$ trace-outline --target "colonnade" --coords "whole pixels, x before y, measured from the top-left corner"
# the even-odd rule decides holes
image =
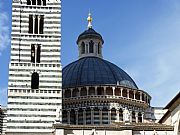
[[[102,86],[100,87],[97,86],[93,87],[81,87],[77,88],[65,89],[63,91],[63,97],[64,99],[69,98],[80,97],[96,95],[97,96],[110,96],[114,97],[117,96],[121,97],[125,97],[129,99],[132,99],[146,102],[146,103],[150,104],[150,96],[145,93],[145,92],[138,90],[128,88],[120,87],[114,87]]]
[[[125,122],[125,110],[121,108],[120,109],[116,108],[110,108],[112,109],[97,107],[91,107],[87,108],[71,109],[63,110],[63,123],[70,124],[81,125],[85,125],[92,124],[90,125],[105,124],[109,124],[113,122]],[[143,112],[133,111],[129,111],[129,122],[134,122],[136,123],[143,122],[144,117],[144,113]]]

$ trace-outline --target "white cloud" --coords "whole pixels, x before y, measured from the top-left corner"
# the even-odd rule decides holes
[[[1,12],[0,15],[0,55],[1,53],[7,46],[10,42],[9,32],[9,28],[7,24],[8,24],[9,19],[8,18],[8,14],[5,12]]]
[[[7,104],[7,88],[0,88],[0,105],[6,106]]]

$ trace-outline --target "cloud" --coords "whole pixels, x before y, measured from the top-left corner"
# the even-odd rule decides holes
[[[7,104],[7,88],[0,88],[0,105],[6,106]]]
[[[8,18],[8,14],[5,12],[1,12],[0,15],[0,55],[2,51],[9,45],[10,41],[9,32],[9,28],[7,24],[8,24],[9,19]]]

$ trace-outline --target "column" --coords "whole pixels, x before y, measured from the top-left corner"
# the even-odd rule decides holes
[[[135,112],[136,123],[138,123],[138,112]]]
[[[140,99],[142,102],[142,92],[140,92]]]
[[[36,16],[34,14],[33,16],[33,35],[35,32],[35,20]]]
[[[75,110],[76,120],[76,125],[78,125],[78,109]]]
[[[83,125],[86,125],[86,109],[84,107],[83,112]]]
[[[112,87],[113,92],[113,96],[115,96],[115,87]]]
[[[129,100],[129,89],[127,89],[127,97]]]
[[[99,121],[100,119],[100,124],[102,124],[102,108],[99,108],[99,114],[100,118]]]
[[[35,71],[36,73],[36,69],[37,57],[37,45],[35,45]]]
[[[70,124],[70,110],[68,110],[68,124]]]
[[[122,87],[120,90],[121,91],[120,95],[122,98],[122,93],[123,89]]]
[[[40,32],[39,33],[40,30],[40,16],[38,14],[38,35]]]
[[[89,87],[86,87],[87,93],[87,97],[89,94]]]
[[[92,106],[91,111],[91,123],[93,126],[94,122],[94,108]]]
[[[134,89],[134,99],[136,99],[136,91]]]
[[[129,111],[130,115],[130,122],[132,122],[132,111]]]
[[[116,109],[116,122],[119,122],[120,121],[119,116],[119,109]]]
[[[144,112],[142,112],[142,123],[144,123]]]
[[[73,89],[70,89],[71,93],[71,99],[73,96]]]
[[[106,95],[106,87],[104,87],[104,95]]]
[[[93,87],[95,88],[95,95],[97,95],[97,86]]]
[[[43,0],[41,0],[41,7],[43,4]]]
[[[109,109],[108,112],[108,119],[110,125],[111,123],[111,109]]]

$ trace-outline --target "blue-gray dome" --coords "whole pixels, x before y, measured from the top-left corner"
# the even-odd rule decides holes
[[[88,28],[88,29],[84,31],[84,32],[80,34],[77,40],[77,45],[79,41],[83,39],[92,38],[97,38],[101,40],[103,45],[104,42],[101,35],[98,33],[92,28]]]
[[[126,86],[126,87],[138,89],[138,88],[134,81],[133,80],[127,73],[117,66],[107,61],[97,57],[85,57],[71,63],[62,69],[62,87],[64,88],[75,87],[84,86],[103,85],[117,85],[118,82],[120,84],[118,85]]]

